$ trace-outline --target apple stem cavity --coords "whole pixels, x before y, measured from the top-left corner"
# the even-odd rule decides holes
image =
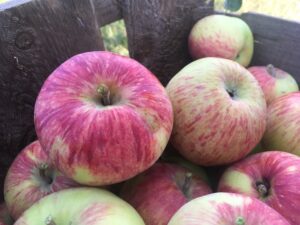
[[[245,221],[243,217],[237,217],[236,222],[235,220],[235,225],[245,225]]]
[[[267,65],[266,69],[267,71],[272,77],[276,77],[276,72],[275,68],[272,64],[268,64],[270,65]]]
[[[257,190],[260,196],[260,197],[265,198],[269,195],[269,184],[265,181],[260,182],[262,181],[258,182],[257,181],[256,186]]]
[[[183,193],[187,196],[187,194],[191,185],[192,178],[192,174],[191,172],[187,172],[185,175],[185,177],[182,188]]]
[[[97,91],[100,96],[100,100],[102,105],[104,106],[111,105],[110,92],[110,91],[107,85],[103,84],[101,84],[97,89]]]
[[[56,225],[56,224],[53,219],[52,216],[49,215],[46,219],[45,222],[46,225]]]
[[[49,165],[45,163],[43,164],[41,164],[39,168],[39,174],[42,179],[48,184],[51,184],[53,182],[52,173],[53,172],[51,168],[49,168]]]

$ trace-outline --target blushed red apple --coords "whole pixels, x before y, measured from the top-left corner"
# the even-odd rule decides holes
[[[38,137],[45,151],[49,153],[51,160],[57,168],[69,177],[82,184],[89,185],[106,185],[120,182],[128,179],[151,167],[161,155],[165,148],[169,139],[173,124],[173,115],[172,106],[164,87],[154,75],[142,65],[133,59],[108,52],[95,51],[78,54],[69,59],[57,68],[46,80],[38,96],[35,107],[35,125]]]
[[[263,66],[253,66],[247,69],[254,75],[254,76],[257,80],[262,88],[263,91],[266,99],[267,104],[270,104],[271,101],[278,97],[291,92],[295,92],[299,90],[298,84],[297,83],[293,76],[286,72],[278,68],[277,68],[270,64],[271,65]]]
[[[251,61],[253,53],[254,44],[252,31],[248,25],[241,18],[225,15],[210,15],[201,19],[195,23],[190,32],[188,40],[188,46],[190,54],[194,59],[197,59],[207,57],[219,57],[228,59],[233,60],[244,66],[248,66]]]
[[[225,192],[232,192],[247,195],[259,199],[276,210],[294,225],[300,225],[300,219],[299,209],[300,201],[300,158],[297,156],[289,153],[277,151],[269,151],[255,154],[244,159],[228,168],[224,173],[220,180],[218,191]]]
[[[219,192],[196,198],[187,203],[180,208],[171,219],[168,225],[240,225],[291,225],[286,219],[273,209],[257,199],[243,195],[231,193],[225,193]]]
[[[79,186],[74,181],[66,177],[56,170],[50,162],[48,156],[41,147],[39,141],[34,141],[23,149],[17,156],[11,165],[6,176],[4,186],[4,198],[11,216],[16,220],[23,212],[34,204],[38,200],[51,193],[64,189]]]
[[[172,102],[174,113],[174,124],[171,142],[176,149],[187,159],[197,164],[206,166],[227,164],[238,160],[244,157],[258,144],[262,137],[266,126],[266,104],[263,92],[256,79],[252,76],[250,72],[234,61],[220,58],[209,57],[197,60],[187,65],[171,79],[166,88]]]
[[[206,182],[197,174],[186,168],[176,164],[166,163],[159,162],[143,173],[125,183],[121,193],[121,197],[131,204],[139,213],[144,220],[146,225],[167,225],[170,219],[179,208],[191,199],[211,193],[212,191]]]

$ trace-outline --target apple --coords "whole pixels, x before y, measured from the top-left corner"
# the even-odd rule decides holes
[[[7,173],[4,184],[4,198],[11,216],[16,220],[23,212],[37,201],[50,193],[63,189],[70,188],[78,185],[77,183],[63,175],[53,167],[49,160],[48,156],[41,147],[39,141],[34,141],[23,149],[17,156],[11,165]]]
[[[198,224],[205,225],[270,225],[291,225],[288,221],[273,209],[260,201],[254,198],[238,194],[230,193],[226,193],[218,192],[220,193],[215,193],[196,198],[187,203],[180,208],[171,219],[168,225],[194,225]]]
[[[272,100],[287,93],[294,92],[298,91],[299,89],[298,85],[296,81],[293,77],[293,76],[286,72],[278,68],[276,68],[271,64],[270,64],[266,66],[253,66],[247,69],[254,75],[254,76],[258,81],[264,93],[266,100],[268,106]]]
[[[3,202],[0,205],[0,225],[13,225],[14,221],[13,221],[12,217],[11,217],[6,204],[7,203]]]
[[[175,164],[158,162],[148,170],[134,178],[126,182],[121,192],[121,197],[132,205],[138,212],[144,220],[146,225],[167,225],[170,219],[179,208],[187,202],[194,198],[208,194],[212,192],[210,188],[202,178],[196,174],[182,166]]]
[[[241,19],[236,17],[224,15],[209,15],[197,21],[192,28],[189,35],[188,40],[188,46],[190,54],[192,58],[197,59],[205,57],[219,57],[233,60],[246,67],[250,64],[252,58],[254,45],[253,35],[251,30],[249,26]]]
[[[196,164],[207,166],[228,164],[244,157],[259,143],[265,130],[266,122],[266,104],[263,92],[257,81],[247,70],[237,63],[231,60],[213,57],[202,58],[187,65],[173,77],[167,85],[166,89],[172,102],[174,113],[174,122],[173,133],[170,140],[174,147],[185,157]]]
[[[64,225],[62,224],[71,225],[116,225],[144,225],[144,222],[134,208],[120,198],[108,191],[99,188],[85,187],[77,188],[68,189],[53,193],[45,197],[26,210],[22,216],[16,221],[14,225]]]
[[[259,199],[276,210],[294,225],[300,225],[300,219],[299,209],[300,201],[300,157],[286,152],[274,151],[269,151],[256,154],[248,157],[230,166],[224,173],[220,180],[218,191],[225,192],[232,192],[247,195]]]
[[[300,92],[292,92],[294,93],[289,93],[277,98],[268,106],[267,115],[267,123],[266,130],[262,139],[262,145],[264,149],[269,150],[279,150],[289,152],[300,156],[300,138],[299,134],[300,128]]]
[[[48,77],[39,93],[35,106],[35,127],[41,144],[56,167],[65,174],[79,183],[86,185],[107,185],[117,183],[128,179],[142,172],[152,166],[159,159],[167,144],[173,127],[173,116],[172,105],[164,87],[154,75],[142,65],[136,61],[127,57],[104,51],[82,53],[74,56],[63,63]]]

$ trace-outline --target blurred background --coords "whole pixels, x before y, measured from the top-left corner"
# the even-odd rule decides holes
[[[300,23],[300,0],[236,0],[206,0],[209,2],[214,1],[214,6],[215,10],[228,12],[230,7],[240,7],[240,9],[234,12],[230,12],[238,14],[249,12],[255,12],[289,20],[293,20]],[[118,53],[124,55],[128,55],[126,32],[124,21],[121,20],[100,28],[103,36],[105,47],[107,50]]]

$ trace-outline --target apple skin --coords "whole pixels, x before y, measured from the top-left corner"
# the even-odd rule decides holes
[[[17,156],[11,165],[7,173],[4,184],[4,198],[11,216],[16,220],[23,212],[37,201],[50,193],[64,189],[78,186],[77,183],[63,175],[53,167],[47,155],[41,147],[39,141],[34,141],[23,149]]]
[[[101,51],[96,51],[79,54],[69,59],[57,68],[46,80],[38,96],[35,107],[35,127],[41,144],[50,157],[55,166],[66,175],[81,184],[94,186],[107,185],[120,182],[128,179],[151,167],[161,155],[166,146],[171,134],[173,123],[173,115],[172,106],[165,89],[156,77],[147,69],[135,60],[109,52]]]
[[[170,219],[179,208],[187,202],[194,198],[208,194],[213,192],[203,179],[191,171],[181,166],[175,164],[159,162],[143,173],[132,179],[126,182],[121,192],[121,197],[132,205],[138,212],[144,220],[146,225],[167,225]]]
[[[261,142],[264,149],[267,150],[278,150],[292,153],[300,156],[300,138],[299,134],[300,126],[300,92],[292,92],[294,93],[289,93],[277,98],[268,106],[267,115],[267,123],[266,130],[263,137]]]
[[[232,192],[247,195],[259,199],[276,210],[294,225],[299,225],[300,223],[299,207],[300,203],[300,158],[297,156],[289,153],[277,151],[269,151],[256,154],[248,157],[234,164],[226,170],[220,180],[218,191],[225,192]]]
[[[291,225],[288,221],[273,209],[260,201],[254,198],[238,194],[230,193],[226,193],[218,192],[220,193],[215,193],[196,198],[187,203],[179,209],[167,225],[194,225],[198,224],[205,225],[220,225],[222,224],[231,225]]]
[[[36,203],[30,208],[24,212],[20,218],[16,221],[14,225],[39,225],[43,224],[54,225],[72,224],[77,225],[135,225],[144,225],[143,220],[134,208],[120,198],[110,192],[100,188],[84,187],[68,189],[53,193],[45,197]]]
[[[3,202],[0,205],[0,225],[13,225],[14,222],[12,217],[11,217],[6,204],[7,203]]]
[[[231,60],[213,57],[209,57],[194,61],[186,66],[171,79],[166,88],[172,102],[174,113],[174,121],[173,133],[171,137],[171,142],[176,149],[186,158],[196,164],[207,166],[227,164],[238,160],[246,156],[260,141],[265,130],[266,124],[266,104],[263,92],[257,81],[247,70],[237,63]]]
[[[286,72],[278,68],[276,68],[272,65],[271,64],[267,66],[253,66],[247,69],[254,75],[255,79],[256,78],[260,85],[264,93],[266,100],[268,106],[272,100],[287,93],[299,91],[299,88],[297,83],[293,76]]]
[[[254,45],[253,36],[251,29],[249,27],[242,19],[234,17],[223,15],[210,15],[199,20],[195,24],[190,32],[188,40],[188,46],[190,54],[194,59],[197,59],[205,57],[219,57],[233,60],[246,67],[250,64],[252,58]]]

